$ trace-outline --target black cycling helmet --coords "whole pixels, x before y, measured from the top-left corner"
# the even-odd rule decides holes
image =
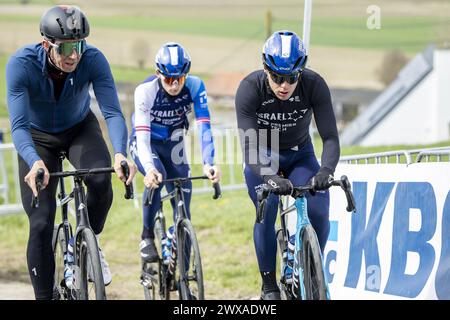
[[[58,5],[53,7],[44,13],[41,19],[40,28],[41,35],[47,39],[53,41],[58,39],[61,40],[84,39],[88,36],[90,30],[88,21],[84,13],[76,6]]]

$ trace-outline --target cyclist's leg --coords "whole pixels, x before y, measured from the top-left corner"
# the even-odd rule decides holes
[[[152,201],[152,205],[149,206],[145,204],[148,194],[148,190],[149,189],[145,188],[142,196],[143,218],[143,229],[141,235],[142,240],[149,238],[154,239],[154,234],[153,230],[154,226],[154,220],[156,213],[160,207],[161,191],[162,187],[160,187],[159,190],[155,190],[154,195]],[[145,171],[143,167],[139,158],[138,153],[136,139],[134,135],[131,135],[129,143],[129,148],[131,156],[135,163],[140,173],[145,177]],[[159,155],[155,152],[157,151],[152,149],[153,153],[152,157],[157,170],[162,173],[163,177],[166,176],[165,169],[159,158]]]
[[[97,119],[93,113],[91,112],[77,129],[68,149],[68,159],[75,168],[88,168],[111,167],[111,158]],[[107,215],[112,203],[113,195],[111,179],[111,174],[105,174],[91,175],[84,178],[85,183],[87,187],[87,202],[90,224],[96,236],[102,232],[106,219]]]
[[[149,238],[154,239],[154,222],[155,216],[161,206],[161,192],[164,185],[160,185],[160,187],[156,189],[153,194],[152,203],[149,205],[145,205],[148,189],[145,189],[143,195],[143,230],[141,236],[142,239]],[[164,180],[167,176],[166,170],[164,165],[161,161],[158,154],[154,149],[152,142],[153,160],[156,169],[161,173]]]
[[[329,193],[327,189],[326,191],[317,191],[313,197],[310,193],[305,194],[308,202],[308,215],[317,235],[322,252],[324,250],[328,237],[330,228],[329,221]],[[320,167],[314,154],[315,153],[309,153],[302,156],[298,155],[294,155],[293,163],[290,164],[290,169],[288,173],[288,177],[292,182],[294,186],[306,185],[312,177],[317,173]]]
[[[32,192],[28,185],[24,182],[24,178],[28,173],[30,169],[27,163],[19,156],[19,177],[22,203],[25,211],[29,219],[29,235],[27,249],[27,260],[29,272],[36,299],[52,299],[53,292],[54,262],[52,244],[52,240],[56,208],[56,199],[57,179],[50,179],[48,186],[39,193],[39,208],[31,208]],[[51,141],[52,137],[44,133],[31,132],[35,143],[36,150],[50,172],[56,171],[58,166],[58,161],[57,152],[52,149],[52,145],[58,144]],[[35,139],[38,135],[40,139]]]
[[[183,140],[179,141],[170,141],[156,145],[155,147],[158,152],[166,170],[168,179],[173,178],[186,177],[190,176],[190,169],[185,152],[184,146],[184,141]],[[182,185],[184,199],[187,217],[190,219],[191,218],[190,211],[190,205],[192,193],[192,181],[185,181]],[[174,220],[175,221],[176,208],[175,203],[173,198],[171,202],[173,210]],[[176,159],[172,159],[174,154],[173,150],[176,146],[178,149],[181,143],[183,148],[180,148],[176,154]],[[168,192],[172,191],[174,187],[172,183],[170,184],[166,184],[166,188]]]
[[[255,223],[253,232],[255,249],[258,261],[259,268],[261,272],[271,272],[276,270],[276,252],[277,248],[275,228],[275,224],[277,213],[278,197],[274,195],[270,195],[267,200],[264,223]],[[256,208],[257,205],[256,192],[259,186],[264,183],[261,177],[252,172],[248,166],[245,166],[244,171],[245,180],[248,189],[248,193]]]

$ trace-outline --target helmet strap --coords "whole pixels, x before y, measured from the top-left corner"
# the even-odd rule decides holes
[[[57,66],[52,59],[50,52],[50,50],[53,48],[50,46],[47,56],[48,58],[48,63],[54,68],[62,72],[66,72],[64,71]]]

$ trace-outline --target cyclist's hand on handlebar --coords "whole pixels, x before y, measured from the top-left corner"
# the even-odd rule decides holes
[[[39,161],[35,161],[32,167],[29,172],[24,178],[24,180],[32,190],[35,197],[39,194],[36,188],[36,176],[38,169],[42,168],[44,171],[44,180],[41,187],[41,190],[45,188],[48,184],[50,176],[49,172],[44,163],[42,160],[37,160]]]
[[[292,182],[288,179],[283,178],[277,175],[264,175],[263,178],[264,182],[270,186],[273,190],[273,194],[274,193],[278,195],[291,195],[293,190],[293,186]]]
[[[203,171],[206,176],[213,182],[211,183],[218,183],[220,180],[222,173],[221,175],[221,171],[219,167],[215,165],[212,166],[208,164],[205,164],[203,168]],[[212,175],[211,171],[215,172]]]
[[[136,173],[137,169],[135,164],[126,158],[123,154],[120,153],[116,153],[115,156],[114,165],[114,169],[117,176],[122,182],[126,183],[126,185],[130,185]],[[129,169],[129,175],[127,180],[125,177],[125,175],[122,169],[121,165],[121,161],[123,161],[123,160],[127,162]]]
[[[333,179],[333,176],[332,171],[326,168],[321,168],[317,174],[311,179],[310,183],[314,188],[314,190],[324,190],[329,188],[330,187],[330,183]]]
[[[148,188],[158,188],[163,179],[162,174],[155,168],[154,168],[147,172],[147,173],[145,177],[144,178],[144,185]]]

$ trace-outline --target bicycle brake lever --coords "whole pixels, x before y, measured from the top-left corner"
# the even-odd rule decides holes
[[[218,183],[213,183],[212,185],[214,189],[214,193],[213,198],[215,200],[219,198],[221,198],[221,191],[220,184]]]
[[[35,179],[35,182],[38,195],[39,195],[40,190],[41,190],[45,172],[44,169],[40,168],[37,171]],[[34,193],[32,196],[31,207],[34,208],[39,208],[39,201],[38,196],[34,196]]]
[[[351,190],[351,185],[346,175],[342,175],[344,176],[341,176],[342,189],[344,190],[347,200],[347,206],[346,210],[349,212],[356,212],[356,207],[354,198],[353,194]]]
[[[263,200],[258,202],[258,205],[256,215],[256,223],[262,223],[264,222],[265,214],[265,210],[267,199],[263,199]]]
[[[153,196],[155,189],[153,188],[146,188],[147,194],[147,196],[144,203],[144,206],[150,206],[152,203]]]
[[[125,199],[133,199],[134,197],[133,185],[131,182],[130,185],[126,185],[126,182],[124,182],[125,188],[125,196],[124,194]],[[130,174],[129,172],[129,168],[128,163],[124,160],[122,160],[120,164],[126,179],[128,179]]]

